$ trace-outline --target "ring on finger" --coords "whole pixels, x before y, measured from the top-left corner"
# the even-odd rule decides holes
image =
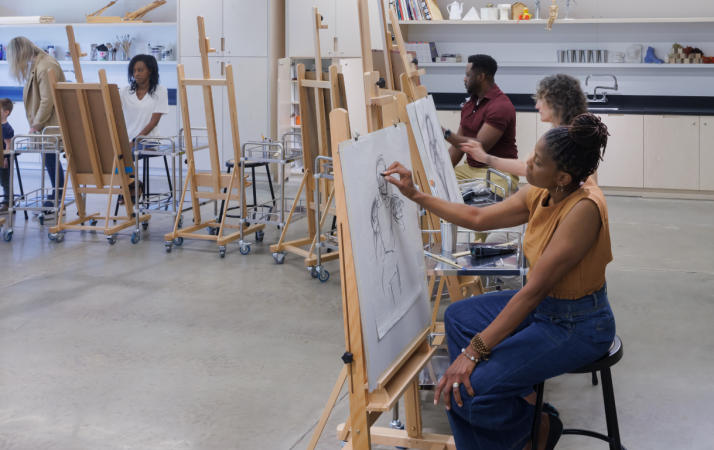
[[[455,383],[457,382],[453,383],[452,388],[455,389],[459,389],[460,383]]]

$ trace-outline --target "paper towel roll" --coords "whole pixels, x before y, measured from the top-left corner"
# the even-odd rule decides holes
[[[53,16],[6,16],[4,17],[0,17],[0,24],[3,25],[28,24],[48,24],[56,22]]]

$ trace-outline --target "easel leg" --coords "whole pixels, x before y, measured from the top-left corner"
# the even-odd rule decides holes
[[[108,228],[109,224],[109,220],[111,209],[111,202],[113,195],[113,184],[114,176],[116,169],[116,161],[115,159],[113,166],[110,179],[109,190],[107,209],[104,228],[105,232]]]
[[[233,183],[239,171],[234,170],[231,178],[226,196],[226,200],[225,202],[226,206],[223,210],[223,214],[222,216],[217,239],[221,239],[224,226],[232,189],[233,187]],[[244,206],[245,200],[243,195],[242,203]],[[241,190],[242,193],[245,190]],[[245,217],[245,214],[242,216]],[[243,224],[240,225],[243,227]]]
[[[281,234],[278,244],[270,247],[272,252],[281,251],[283,242],[293,215],[298,203],[298,200],[306,183],[306,181],[309,177],[309,169],[306,169],[303,175],[303,179],[300,185],[286,222]]]
[[[56,226],[59,228],[61,226],[63,214],[64,214],[65,206],[66,193],[68,189],[70,170],[68,170],[65,176],[65,180],[60,208],[59,215],[56,219]],[[81,194],[76,195],[76,202],[78,206],[78,210],[80,210],[80,200]],[[68,156],[68,167],[70,163]],[[82,202],[82,213],[84,208]],[[84,214],[81,213],[81,217],[84,217]]]
[[[440,279],[439,284],[437,289],[437,293],[433,310],[432,317],[432,323],[430,332],[434,332],[435,330],[437,317],[438,313],[444,285],[446,277],[442,276]],[[434,281],[436,276],[433,276],[431,283],[431,287],[433,288]],[[431,293],[432,291],[430,288],[429,292]]]
[[[308,446],[306,450],[314,450],[321,435],[328,419],[336,403],[338,397],[343,387],[347,377],[347,365],[345,365],[342,370],[335,385],[322,414]]]
[[[190,182],[190,178],[188,177],[183,189],[178,211],[180,215],[183,210],[183,206],[186,193],[188,187]],[[174,220],[174,228],[171,237],[171,239],[175,238],[177,232],[179,220]],[[188,168],[188,173],[190,174],[192,170],[194,162],[191,158]]]
[[[406,422],[406,430],[409,437],[416,439],[422,439],[422,422],[419,391],[418,378],[415,378],[407,390],[404,395]]]

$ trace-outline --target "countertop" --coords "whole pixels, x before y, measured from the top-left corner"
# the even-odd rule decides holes
[[[613,93],[608,95],[608,103],[589,103],[590,112],[598,114],[671,115],[714,116],[714,97],[666,96],[646,96],[618,95]],[[460,110],[462,103],[466,101],[466,95],[462,93],[432,93],[437,110]],[[506,94],[511,100],[517,112],[536,112],[535,103],[530,94]]]

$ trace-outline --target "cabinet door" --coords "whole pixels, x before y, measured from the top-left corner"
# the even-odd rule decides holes
[[[319,12],[323,17],[323,24],[329,27],[319,31],[322,57],[333,57],[335,30],[335,0],[288,0],[288,15],[286,19],[288,30],[287,52],[290,57],[297,58],[314,57],[314,31],[312,15],[313,7],[317,7]],[[345,6],[341,4],[341,8]]]
[[[206,127],[206,118],[203,92],[203,88],[198,86],[188,86],[187,91],[191,128]],[[219,156],[221,152],[223,127],[222,121],[223,109],[223,98],[225,94],[225,88],[219,87],[212,87],[212,95]],[[200,57],[182,57],[181,61],[185,68],[185,74],[187,78],[203,78]],[[196,166],[198,170],[211,171],[209,149],[203,149],[195,153]],[[221,66],[222,58],[211,58],[209,61],[212,78],[221,78]],[[206,130],[191,130],[194,137],[194,145],[196,145],[196,136],[198,136],[198,146],[207,145]],[[183,118],[180,127],[184,127]]]
[[[250,56],[268,57],[268,12],[269,0],[253,0],[248,2],[229,0],[223,0],[223,35],[225,39],[225,49],[223,55],[227,57]]]
[[[518,156],[520,160],[525,160],[530,153],[534,150],[537,141],[536,137],[537,133],[537,126],[536,121],[539,120],[537,113],[516,112],[516,143],[518,150]]]
[[[343,1],[337,0],[339,4],[335,11],[335,22],[334,26],[335,34],[334,38],[335,42],[329,42],[321,43],[323,47],[329,46],[327,56],[348,57],[362,57],[360,39],[361,34],[359,27],[357,1]],[[378,33],[371,36],[372,42],[381,42],[381,38]],[[371,20],[370,25],[371,30],[380,30],[379,23],[373,24]],[[378,5],[381,3],[372,1],[373,4]],[[373,44],[371,48],[376,48]]]
[[[610,115],[601,116],[603,122],[607,125],[610,135],[603,160],[600,164],[597,173],[599,186],[639,188],[644,187],[644,116],[638,115]]]
[[[292,75],[291,71],[290,58],[278,59],[278,86],[277,90],[278,102],[278,134],[276,138],[281,138],[284,133],[292,131],[291,125],[292,103]]]
[[[700,118],[700,190],[705,190],[714,191],[714,117],[704,116]]]
[[[699,116],[663,116],[644,116],[644,188],[699,190],[699,185],[699,131]]]
[[[231,58],[225,57],[226,64],[232,63],[235,86],[240,144],[250,141],[261,141],[263,136],[271,136],[268,126],[268,58]],[[235,158],[232,138],[228,100],[226,99],[223,104],[223,143],[222,162]],[[240,153],[240,145],[236,152]]]
[[[205,24],[206,34],[210,41],[210,45],[217,50],[215,53],[208,53],[210,57],[221,56],[221,39],[223,36],[223,10],[223,0],[179,0],[179,24],[180,56],[200,56],[200,51],[198,45],[198,29],[197,16],[203,16]]]

